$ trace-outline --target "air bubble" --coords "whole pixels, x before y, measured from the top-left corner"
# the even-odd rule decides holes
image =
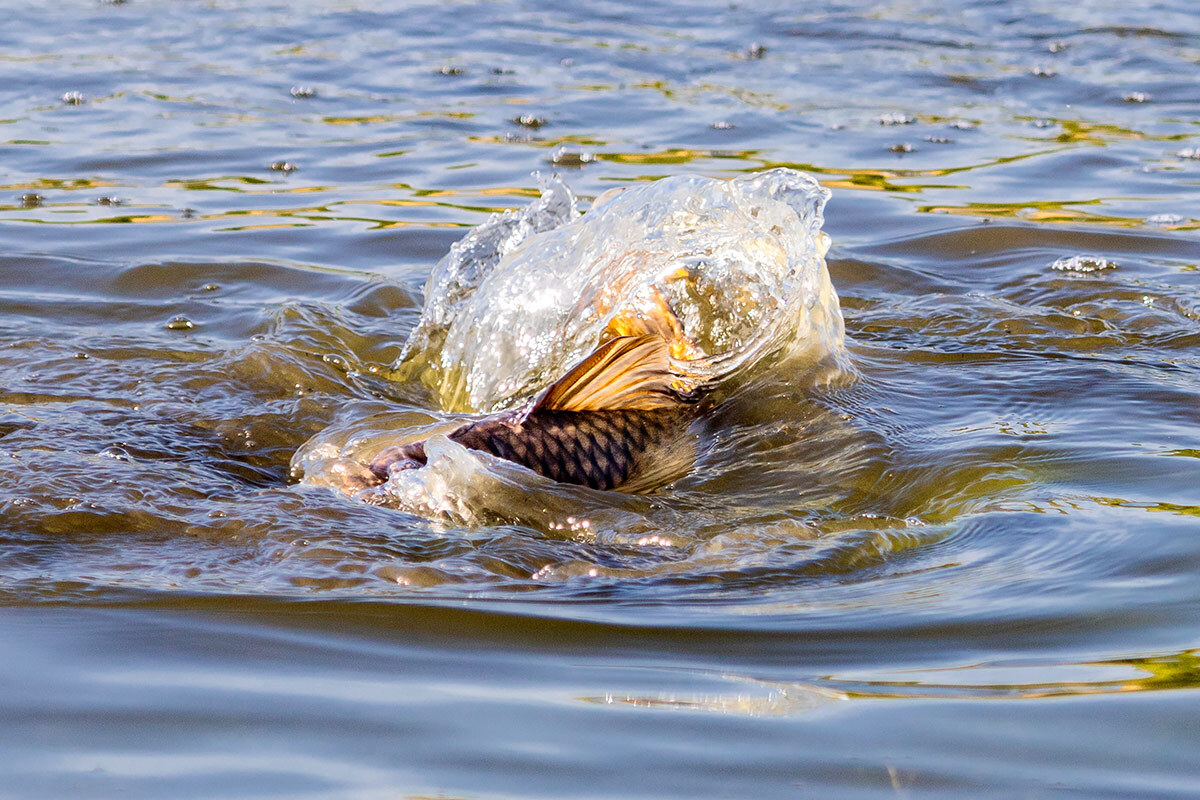
[[[545,118],[532,114],[524,114],[511,119],[512,122],[523,127],[533,129],[539,129],[548,123]]]
[[[551,162],[557,166],[580,167],[593,162],[597,161],[597,156],[593,153],[586,151],[578,150],[562,146],[555,152],[551,158]]]
[[[1059,258],[1051,264],[1051,269],[1058,271],[1087,274],[1117,268],[1117,264],[1103,257],[1095,255],[1075,255]]]

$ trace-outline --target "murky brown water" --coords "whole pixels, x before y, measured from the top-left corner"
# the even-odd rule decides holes
[[[0,797],[624,797],[1195,796],[1200,699],[1200,16],[1186,3],[964,4],[594,4],[586,9],[519,4],[0,3],[0,638]],[[558,169],[586,204],[605,189],[670,175],[733,176],[777,165],[806,170],[833,190],[824,224],[847,333],[846,369],[763,369],[730,393],[704,424],[697,470],[658,495],[631,497],[542,486],[535,502],[468,524],[366,505],[289,477],[292,454],[322,431],[429,424],[439,413],[426,388],[385,378],[419,312],[426,275],[454,242],[496,210],[527,205],[538,193],[531,171]]]

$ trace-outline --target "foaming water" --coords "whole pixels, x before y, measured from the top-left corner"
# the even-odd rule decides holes
[[[1192,4],[1180,2],[787,4],[663,0],[640,4],[118,3],[0,3],[0,641],[0,794],[5,797],[640,798],[1195,796],[1200,641],[1200,264],[1196,71],[1200,32]],[[695,469],[655,494],[635,497],[558,485],[438,438],[470,413],[516,406],[591,347],[600,328],[657,298],[675,308],[700,350],[677,349],[677,364],[717,383],[694,427]],[[406,437],[433,438],[434,464],[394,486],[404,500],[375,506],[290,474],[298,451],[306,474]]]
[[[574,219],[574,198],[562,183],[551,182],[540,200],[520,213],[495,216],[453,247],[430,275],[422,318],[405,348],[416,370],[429,363],[433,374],[425,377],[447,410],[493,411],[538,391],[595,348],[602,332],[615,318],[647,313],[659,297],[678,318],[690,352],[672,354],[676,371],[715,385],[795,342],[818,358],[836,353],[842,342],[842,319],[823,259],[830,242],[820,229],[829,192],[811,177],[791,170],[780,169],[724,181],[693,177],[670,178],[602,196],[585,218]]]

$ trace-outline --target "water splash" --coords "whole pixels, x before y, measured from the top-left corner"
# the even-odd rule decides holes
[[[727,181],[691,176],[672,177],[602,196],[587,215],[579,218],[571,191],[556,177],[543,183],[543,196],[524,211],[499,214],[464,237],[435,268],[427,284],[424,311],[397,364],[398,378],[418,377],[432,389],[445,410],[485,412],[511,407],[560,377],[568,366],[594,349],[606,327],[620,315],[638,314],[654,298],[662,298],[676,315],[693,350],[675,354],[675,368],[710,384],[726,381],[764,358],[796,344],[820,357],[840,350],[844,325],[823,257],[830,243],[821,228],[828,191],[807,174],[788,169],[776,169]]]
[[[1095,255],[1074,255],[1066,257],[1062,257],[1053,262],[1050,266],[1051,270],[1065,272],[1084,274],[1094,273],[1117,268],[1116,263],[1104,257]]]

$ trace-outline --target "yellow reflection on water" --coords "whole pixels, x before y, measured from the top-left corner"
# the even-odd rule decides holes
[[[960,699],[1025,700],[1200,688],[1200,658],[1194,648],[1170,654],[1116,659],[1074,664],[999,666],[984,664],[914,672],[911,679],[859,680],[830,676],[799,682],[774,681],[729,674],[720,677],[750,686],[738,692],[633,694],[616,692],[575,698],[583,703],[757,716],[781,716],[806,713],[834,701],[864,699]],[[1093,679],[1023,682],[1003,680],[1030,671],[1083,673],[1110,676]],[[961,683],[923,679],[928,676],[966,672],[970,674],[995,674],[999,680]]]

